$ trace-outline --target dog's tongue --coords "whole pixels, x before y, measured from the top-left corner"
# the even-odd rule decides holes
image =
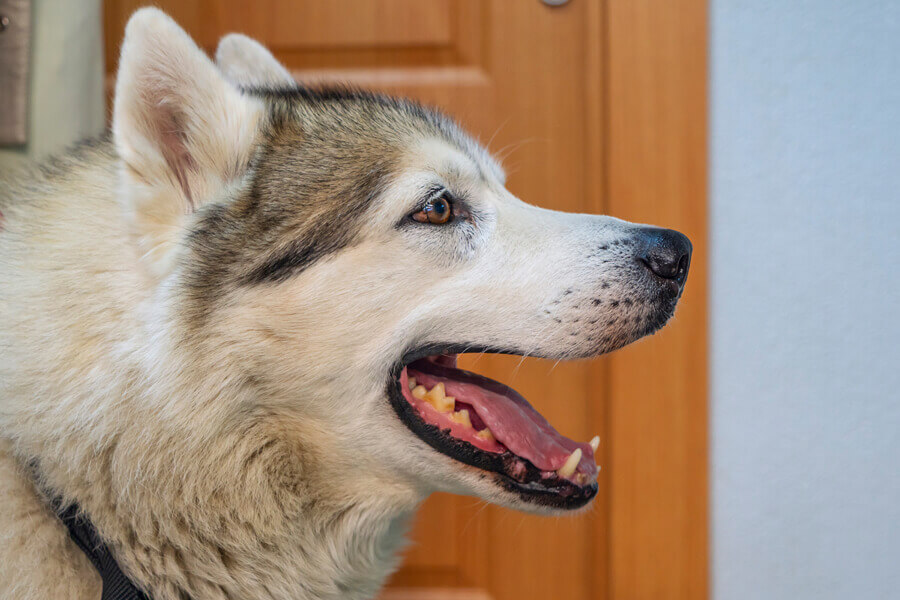
[[[561,468],[573,451],[581,447],[582,457],[576,471],[587,474],[596,474],[596,467],[591,446],[586,443],[578,443],[562,435],[516,391],[503,384],[474,373],[425,360],[416,362],[408,367],[408,374],[429,389],[443,381],[447,395],[472,406],[480,419],[489,427],[494,437],[513,453],[528,460],[538,468],[547,471],[555,471]]]

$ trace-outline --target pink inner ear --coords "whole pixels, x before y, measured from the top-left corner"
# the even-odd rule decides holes
[[[169,168],[181,187],[187,201],[186,212],[194,212],[196,209],[189,183],[189,171],[196,171],[197,165],[188,148],[186,131],[182,124],[182,116],[175,106],[165,99],[150,103],[153,109],[151,119],[154,126],[160,150]]]

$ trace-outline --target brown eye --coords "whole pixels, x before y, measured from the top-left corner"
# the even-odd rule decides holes
[[[419,211],[412,215],[412,218],[418,222],[436,224],[445,224],[450,221],[452,214],[452,204],[445,196],[441,196],[428,201],[421,211]]]

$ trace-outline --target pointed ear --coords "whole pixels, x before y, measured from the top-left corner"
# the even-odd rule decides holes
[[[258,100],[245,96],[226,81],[217,68],[176,23],[158,9],[147,8],[136,11],[126,27],[115,93],[113,124],[115,144],[123,163],[123,196],[143,256],[148,257],[155,273],[162,274],[168,270],[172,246],[176,243],[185,217],[219,195],[246,172],[259,128],[262,106]]]
[[[232,33],[224,37],[220,40],[216,54],[216,62],[225,77],[236,86],[243,88],[273,88],[296,87],[296,81],[287,70],[265,47],[255,40],[242,34]]]

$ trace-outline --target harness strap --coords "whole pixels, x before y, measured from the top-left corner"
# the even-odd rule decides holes
[[[124,575],[109,549],[102,541],[90,521],[80,514],[77,505],[61,506],[61,498],[52,500],[52,506],[57,515],[66,526],[71,538],[90,560],[102,578],[102,591],[101,600],[151,600],[137,587]]]

